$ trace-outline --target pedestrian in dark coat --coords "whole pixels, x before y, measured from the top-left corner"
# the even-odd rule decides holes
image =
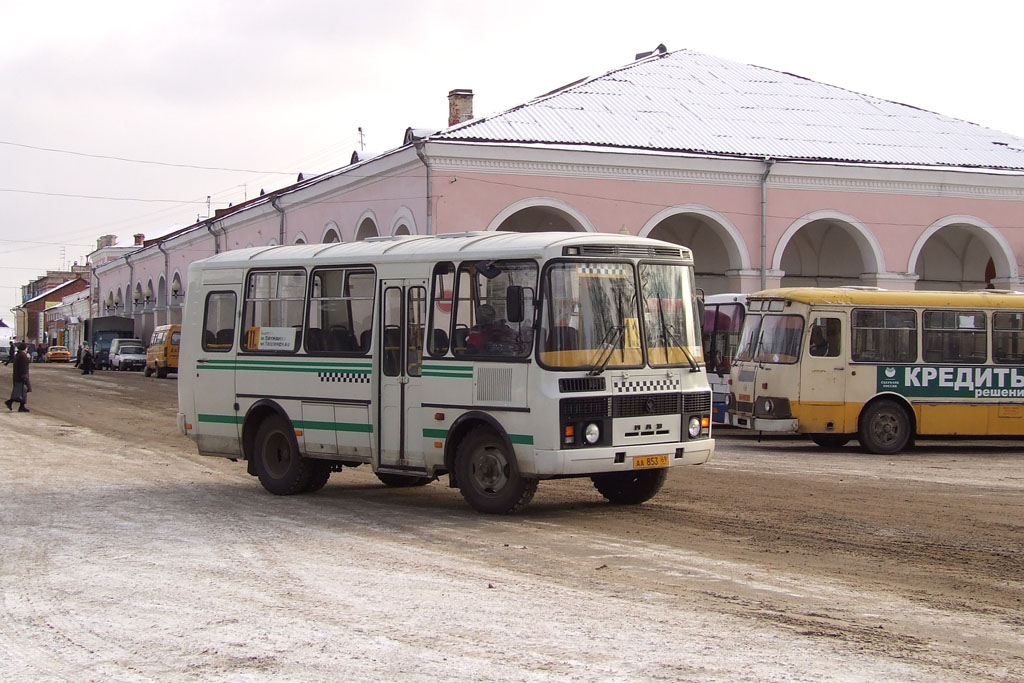
[[[80,366],[83,375],[90,374],[94,374],[95,367],[93,355],[88,346],[87,345],[83,347],[82,357],[80,362]]]
[[[16,346],[13,338],[10,342],[9,353],[7,359],[4,361],[4,365],[9,365],[13,360],[16,353]]]
[[[14,366],[13,373],[13,386],[11,397],[5,403],[9,410],[13,410],[13,403],[19,403],[19,412],[30,412],[26,406],[27,400],[27,394],[31,389],[29,378],[30,359],[26,351],[28,345],[23,342],[18,345],[18,349],[13,362]]]

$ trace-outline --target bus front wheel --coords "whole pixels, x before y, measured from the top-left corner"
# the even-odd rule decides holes
[[[256,434],[254,451],[255,469],[259,480],[266,490],[276,495],[289,495],[307,491],[313,471],[311,462],[300,455],[294,432],[289,422],[278,414],[265,419],[261,424]]]
[[[617,504],[640,504],[652,498],[659,492],[667,478],[668,469],[635,470],[597,475],[591,477],[593,483],[598,492],[610,502]]]
[[[903,407],[891,400],[880,400],[870,405],[861,416],[859,432],[859,440],[862,447],[868,452],[878,454],[893,454],[904,450],[912,440],[910,419]]]
[[[480,428],[472,431],[459,445],[455,465],[457,482],[464,499],[478,512],[494,514],[511,514],[528,504],[535,494],[538,483],[536,479],[525,478],[520,475],[513,455],[508,453],[502,440],[490,430]]]

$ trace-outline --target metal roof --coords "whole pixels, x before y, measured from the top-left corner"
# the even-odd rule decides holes
[[[600,146],[723,156],[830,161],[861,163],[1024,170],[1024,140],[968,122],[766,68],[737,63],[685,49],[643,58],[603,75],[571,85],[496,115],[472,120],[433,135],[430,139],[484,142]]]

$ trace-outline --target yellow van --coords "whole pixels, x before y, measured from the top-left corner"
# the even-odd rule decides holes
[[[181,328],[180,324],[170,324],[157,327],[152,335],[147,352],[146,366],[144,372],[145,376],[149,377],[155,372],[159,378],[165,378],[169,372],[177,373]]]

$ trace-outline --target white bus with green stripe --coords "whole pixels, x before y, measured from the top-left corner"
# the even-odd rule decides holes
[[[419,486],[443,477],[479,512],[510,513],[529,503],[540,479],[591,477],[599,493],[614,503],[636,504],[658,493],[670,467],[707,462],[715,446],[710,434],[711,394],[704,369],[691,251],[678,245],[630,236],[597,234],[476,232],[434,236],[383,237],[354,243],[258,247],[220,253],[190,266],[180,350],[178,424],[204,454],[245,460],[267,491],[281,495],[321,490],[333,471],[368,465],[388,487]]]

